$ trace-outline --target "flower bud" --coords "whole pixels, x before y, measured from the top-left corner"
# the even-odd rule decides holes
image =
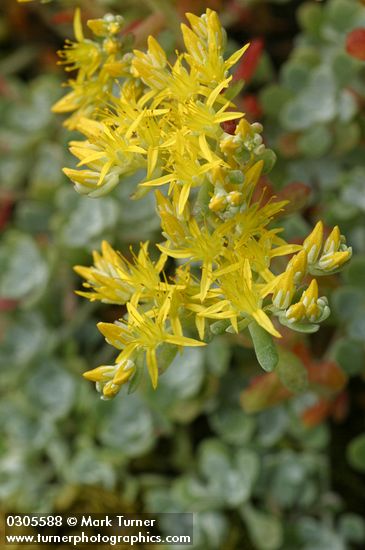
[[[307,272],[307,254],[305,250],[302,250],[292,258],[288,264],[287,269],[293,270],[294,278],[294,282],[298,284],[302,281]]]
[[[225,195],[214,195],[211,199],[209,203],[209,209],[213,211],[214,212],[219,212],[225,209],[227,203],[227,199]]]
[[[294,275],[291,269],[282,274],[280,281],[274,293],[272,301],[275,307],[279,309],[287,309],[289,306],[292,298],[295,291],[294,280]]]
[[[321,251],[323,238],[323,224],[320,220],[316,225],[311,233],[305,240],[303,246],[307,253],[308,264],[314,264],[319,256]]]
[[[306,315],[306,310],[304,305],[302,302],[298,302],[298,303],[291,305],[287,310],[285,314],[286,317],[291,323],[301,321]]]
[[[239,206],[242,202],[243,198],[243,194],[242,193],[237,191],[232,191],[234,192],[230,192],[227,196],[227,199],[228,203],[234,206]]]
[[[327,238],[324,244],[323,251],[324,255],[328,254],[332,254],[339,249],[341,242],[341,236],[340,231],[338,226],[335,226],[330,234]]]
[[[325,271],[331,272],[337,269],[342,266],[351,258],[352,254],[352,250],[353,249],[349,248],[345,251],[339,251],[334,253],[330,253],[322,256],[318,262],[318,267]]]

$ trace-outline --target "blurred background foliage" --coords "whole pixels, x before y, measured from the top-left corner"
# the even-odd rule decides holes
[[[298,1],[230,0],[226,1],[160,0],[58,0],[20,4],[6,0],[0,6],[0,232],[0,361],[1,391],[0,414],[0,495],[2,512],[73,511],[86,512],[195,511],[195,549],[200,550],[340,550],[364,548],[365,396],[364,372],[365,312],[365,116],[365,4],[357,0]],[[134,395],[120,395],[112,402],[101,402],[91,383],[82,380],[82,372],[110,360],[110,351],[95,327],[95,318],[112,321],[117,315],[116,309],[85,303],[73,293],[79,285],[71,266],[90,262],[90,253],[105,238],[122,251],[143,239],[157,240],[159,225],[151,195],[135,203],[128,198],[136,183],[129,177],[108,197],[96,200],[78,196],[60,170],[70,162],[66,145],[70,135],[49,108],[62,94],[63,77],[55,54],[71,31],[74,6],[82,7],[85,18],[97,17],[110,10],[123,14],[140,43],[150,31],[173,53],[178,24],[185,11],[201,12],[208,6],[219,11],[233,49],[250,40],[252,45],[233,76],[246,82],[237,103],[250,119],[264,123],[266,141],[279,157],[270,179],[261,183],[291,201],[283,222],[287,239],[297,243],[319,217],[331,225],[339,224],[356,254],[343,275],[325,280],[333,314],[317,335],[284,334],[278,371],[263,375],[244,336],[219,336],[205,349],[188,348],[163,376],[155,392],[147,380]]]

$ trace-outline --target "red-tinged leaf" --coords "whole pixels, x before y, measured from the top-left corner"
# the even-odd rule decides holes
[[[274,200],[280,201],[285,200],[289,201],[285,208],[285,213],[288,214],[295,212],[304,208],[308,202],[311,192],[310,187],[300,182],[292,182],[276,194],[276,199]]]
[[[145,19],[140,21],[138,25],[135,25],[132,32],[135,38],[135,46],[139,47],[140,43],[144,45],[149,35],[157,36],[166,26],[166,14],[159,12],[155,12],[149,16]]]
[[[132,21],[127,25],[123,28],[122,33],[124,35],[134,31],[141,23],[142,21],[141,19],[137,19]]]
[[[13,201],[10,197],[6,197],[2,199],[1,198],[0,207],[0,230],[2,230],[6,225],[10,218],[12,210],[13,202]]]
[[[235,131],[238,121],[238,119],[234,120],[232,120],[224,122],[221,125],[224,131],[229,134],[234,135]]]
[[[291,351],[300,358],[303,363],[306,367],[311,364],[313,360],[309,349],[306,344],[302,341],[296,341],[292,347]]]
[[[264,45],[263,39],[259,38],[251,41],[249,48],[247,50],[239,62],[237,67],[233,74],[233,81],[239,80],[243,79],[246,83],[250,81],[254,74],[257,68],[259,62],[261,58],[262,52]]]
[[[348,54],[358,59],[365,61],[365,28],[357,28],[352,31],[347,35],[346,40],[346,50]]]
[[[9,96],[10,98],[11,93],[11,89],[7,81],[4,77],[0,75],[0,95],[5,96]]]
[[[256,96],[252,94],[246,94],[242,99],[241,106],[242,104],[242,110],[247,114],[247,118],[251,121],[256,121],[262,118],[263,111],[261,105]]]
[[[14,310],[17,306],[18,305],[18,301],[13,299],[1,298],[0,299],[0,311],[10,311]]]
[[[248,413],[254,413],[264,410],[288,399],[292,395],[290,391],[284,387],[275,372],[271,372],[255,378],[251,382],[248,388],[245,389],[241,394],[241,407]]]
[[[333,404],[332,411],[332,416],[336,422],[341,422],[347,417],[349,410],[349,396],[347,392],[348,391],[344,391],[335,397]]]
[[[331,403],[324,399],[320,399],[316,404],[310,407],[303,412],[301,416],[302,422],[308,427],[314,427],[320,424],[327,418],[331,411]]]
[[[51,22],[56,25],[63,24],[69,24],[73,23],[74,15],[73,11],[66,10],[55,13],[51,18]]]
[[[332,392],[338,392],[343,389],[347,382],[347,377],[341,368],[333,361],[324,361],[320,362],[313,362],[311,365],[307,366],[310,385],[317,386],[330,390]]]

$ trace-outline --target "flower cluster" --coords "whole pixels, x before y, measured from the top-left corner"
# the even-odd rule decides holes
[[[82,27],[80,10],[76,9],[74,23],[74,32],[76,41],[67,40],[63,50],[59,51],[60,63],[64,65],[66,71],[77,71],[77,76],[68,80],[67,85],[71,90],[53,106],[53,111],[57,113],[73,113],[65,122],[65,126],[71,130],[78,128],[82,117],[90,117],[94,120],[98,115],[98,111],[106,107],[111,96],[114,82],[116,77],[128,76],[130,63],[128,53],[130,46],[130,36],[119,36],[124,24],[123,16],[107,14],[103,19],[89,20],[88,25],[99,41],[85,39]]]
[[[326,297],[318,297],[317,281],[309,276],[333,273],[349,260],[351,253],[337,226],[324,242],[322,222],[318,224],[302,245],[288,243],[280,236],[281,228],[269,226],[287,204],[272,197],[268,202],[254,192],[260,177],[272,165],[273,154],[263,145],[262,125],[249,123],[233,104],[230,70],[245,52],[247,45],[229,57],[225,57],[225,33],[215,12],[209,9],[201,16],[186,14],[190,26],[181,25],[186,50],[171,64],[158,42],[150,35],[147,51],[126,51],[130,42],[120,31],[124,22],[120,17],[107,15],[102,19],[87,22],[96,40],[84,39],[78,11],[75,18],[76,42],[68,42],[60,58],[69,70],[77,70],[77,77],[68,83],[72,89],[53,109],[59,112],[73,112],[66,124],[82,133],[85,139],[71,142],[71,152],[80,160],[77,168],[64,170],[79,192],[94,197],[103,195],[122,182],[123,176],[143,169],[144,175],[134,194],[135,199],[154,189],[163,240],[150,255],[148,242],[141,244],[139,251],[126,258],[104,241],[101,254],[94,252],[94,266],[74,268],[85,279],[83,297],[123,306],[122,318],[113,323],[99,323],[98,327],[109,343],[120,351],[114,365],[104,365],[85,373],[85,377],[95,382],[104,399],[114,396],[125,382],[133,383],[146,363],[154,388],[163,369],[182,346],[204,346],[218,331],[239,332],[248,327],[253,338],[259,333],[280,338],[279,323],[300,331],[314,331],[329,313]],[[284,272],[278,274],[275,258],[292,255]],[[223,123],[237,120],[234,134],[225,133]]]

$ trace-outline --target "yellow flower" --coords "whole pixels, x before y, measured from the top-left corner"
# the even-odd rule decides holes
[[[72,79],[66,84],[73,89],[53,105],[52,111],[56,113],[67,113],[74,112],[74,114],[67,119],[63,124],[70,130],[75,130],[79,125],[81,120],[90,117],[95,116],[100,106],[106,104],[110,96],[110,92],[112,88],[112,81],[109,74],[105,71],[101,71],[92,79],[87,79],[79,78],[75,80]]]
[[[124,18],[120,15],[115,15],[108,13],[102,18],[90,20],[87,21],[87,26],[91,29],[95,36],[106,37],[110,35],[113,36],[120,32],[124,25]]]
[[[144,182],[139,185],[142,187],[157,187],[170,183],[170,194],[177,187],[180,189],[178,201],[178,214],[181,215],[188,201],[191,189],[200,186],[204,178],[204,176],[211,168],[214,164],[214,162],[208,162],[201,164],[192,156],[186,154],[185,156],[175,153],[171,172],[158,178]]]
[[[112,90],[114,83],[113,75],[116,63],[118,67],[118,74],[125,75],[129,74],[131,61],[126,55],[122,55],[124,51],[124,44],[114,36],[122,26],[122,18],[118,16],[106,15],[103,20],[91,20],[89,27],[96,30],[95,35],[105,37],[103,42],[88,39],[84,37],[81,20],[80,9],[76,8],[74,19],[74,32],[76,41],[66,40],[64,49],[58,52],[61,59],[60,64],[66,65],[65,70],[70,71],[78,70],[78,74],[75,79],[71,79],[66,83],[72,90],[54,105],[52,111],[59,113],[75,112],[72,116],[65,121],[65,126],[72,130],[76,128],[83,117],[93,116],[100,112],[102,105],[105,109],[112,96]],[[101,32],[102,27],[106,33]]]
[[[186,16],[191,26],[191,29],[183,23],[181,27],[187,54],[184,56],[193,71],[196,72],[201,82],[208,85],[212,85],[223,80],[227,77],[227,72],[240,58],[248,47],[248,44],[233,54],[228,60],[224,60],[223,55],[226,43],[226,39],[225,32],[220,23],[217,13],[210,9],[207,9],[205,14],[200,17],[188,12]]]
[[[202,271],[200,291],[200,297],[203,302],[206,296],[213,279],[213,267],[224,253],[226,241],[225,235],[233,223],[226,223],[221,225],[211,233],[207,227],[200,227],[195,218],[192,217],[187,224],[188,233],[185,237],[185,243],[179,248],[173,248],[163,245],[158,245],[158,248],[167,255],[174,258],[185,259],[190,262],[199,260],[202,264]]]
[[[299,322],[307,319],[310,323],[314,323],[322,321],[327,318],[330,313],[327,300],[325,297],[318,298],[318,286],[317,282],[314,278],[307,289],[303,292],[299,302],[289,307],[286,312],[286,317],[290,323]]]
[[[325,241],[322,254],[318,262],[318,268],[326,272],[333,272],[344,266],[350,259],[352,255],[352,248],[346,246],[346,241],[345,237],[341,235],[339,227],[335,226],[331,233]]]
[[[72,180],[80,193],[86,193],[92,196],[99,196],[108,192],[119,183],[119,179],[122,174],[132,173],[145,165],[144,154],[144,149],[135,145],[127,133],[120,132],[116,129],[112,132],[109,126],[103,123],[81,118],[76,128],[82,127],[83,131],[89,139],[82,142],[76,141],[70,142],[70,150],[80,161],[78,167],[86,165],[90,168],[84,170],[64,169],[65,174]]]
[[[191,99],[185,104],[182,113],[182,118],[181,122],[183,127],[189,128],[190,132],[200,135],[202,133],[211,138],[219,138],[223,132],[220,123],[243,117],[243,112],[233,111],[226,111],[232,104],[226,100],[221,107],[213,107],[223,89],[228,87],[231,77],[218,85],[207,97],[204,101],[198,101]],[[207,155],[204,150],[205,143],[202,148],[203,155],[209,160],[213,153],[211,152]]]
[[[156,195],[157,210],[161,220],[162,235],[173,244],[174,247],[179,246],[184,243],[185,239],[188,235],[187,222],[191,214],[186,210],[184,215],[178,215],[178,208],[176,203],[179,198],[177,195],[177,190],[175,190],[172,201],[165,197],[161,192],[157,190]]]
[[[288,244],[277,236],[278,230],[271,230],[261,229],[259,236],[255,238],[252,236],[248,237],[240,246],[235,247],[237,252],[247,258],[250,262],[251,269],[255,272],[259,274],[263,281],[270,282],[275,278],[274,274],[270,271],[271,263],[273,258],[287,255],[296,252],[302,248],[300,245],[296,245]]]
[[[129,360],[117,362],[115,365],[103,365],[82,374],[85,378],[96,383],[97,390],[102,394],[102,398],[109,399],[115,396],[120,391],[121,387],[129,381],[135,372],[135,365],[133,361]]]
[[[75,42],[66,39],[64,49],[58,52],[61,59],[60,64],[68,65],[65,70],[68,71],[80,70],[82,73],[82,77],[91,77],[99,67],[101,60],[101,51],[99,46],[94,42],[85,39],[83,34],[80,9],[78,7],[75,12],[74,23],[74,33],[77,41]]]
[[[242,56],[247,46],[225,59],[225,33],[215,12],[209,9],[200,17],[187,13],[190,26],[181,25],[186,52],[177,52],[175,61],[170,63],[164,50],[153,37],[149,37],[147,51],[128,51],[126,38],[117,36],[124,21],[116,15],[87,22],[98,39],[94,41],[84,39],[79,10],[75,15],[75,42],[69,42],[61,56],[62,62],[79,73],[68,84],[72,90],[53,107],[56,111],[73,113],[66,123],[68,127],[77,129],[85,138],[70,143],[70,151],[79,160],[78,167],[64,170],[79,192],[97,197],[110,191],[128,175],[144,170],[133,196],[134,200],[153,190],[155,194],[164,243],[157,245],[162,255],[154,262],[148,254],[148,243],[142,243],[138,253],[128,260],[103,241],[101,254],[94,252],[94,266],[88,267],[76,266],[75,270],[85,279],[81,295],[93,300],[126,305],[125,318],[113,323],[99,323],[98,327],[110,344],[120,350],[115,365],[103,365],[84,374],[86,378],[95,381],[104,399],[114,396],[142,365],[141,356],[145,357],[153,388],[157,383],[159,370],[167,367],[167,349],[206,343],[184,336],[184,327],[192,320],[201,340],[215,332],[213,325],[218,319],[235,332],[254,326],[276,337],[281,337],[270,318],[276,315],[282,324],[295,330],[312,331],[330,314],[326,299],[318,296],[318,287],[315,278],[296,303],[295,296],[307,273],[318,275],[336,272],[352,255],[337,225],[325,241],[321,221],[301,245],[288,244],[280,235],[281,227],[270,228],[270,224],[283,210],[287,202],[272,198],[264,203],[264,192],[259,199],[255,192],[268,157],[263,141],[261,124],[248,122],[229,99],[230,69]],[[282,273],[277,274],[276,258],[294,254]],[[239,119],[234,135],[223,132],[222,122]],[[168,277],[163,271],[167,257],[179,260],[174,272],[170,261]],[[158,189],[163,186],[167,187],[166,194]]]
[[[91,301],[100,300],[105,303],[124,304],[129,300],[133,292],[133,288],[119,277],[117,270],[124,267],[124,260],[112,248],[106,241],[102,241],[102,255],[95,251],[93,253],[94,267],[74,266],[75,272],[86,280],[83,284],[84,287],[92,290],[86,291],[76,291],[79,295],[87,298]]]
[[[123,304],[130,300],[147,302],[153,299],[154,295],[161,287],[160,275],[167,259],[166,255],[162,254],[156,263],[152,262],[148,253],[148,242],[141,244],[138,255],[133,254],[133,261],[131,262],[115,251],[107,242],[102,241],[102,255],[97,252],[93,252],[94,266],[89,268],[75,265],[74,270],[88,282],[82,284],[91,291],[77,291],[79,295],[89,298],[91,301],[100,300],[106,303]]]
[[[224,33],[215,12],[208,10],[206,16],[199,18],[199,26],[195,15],[190,18],[194,28],[193,35],[205,45],[213,68],[221,66],[218,72],[223,75],[221,79],[212,80],[211,75],[206,82],[197,74],[195,65],[188,71],[183,65],[184,54],[179,55],[173,67],[169,68],[165,52],[153,37],[149,37],[147,54],[134,49],[131,65],[132,75],[136,82],[139,78],[151,89],[134,100],[127,96],[129,89],[127,84],[121,87],[119,101],[112,101],[110,85],[111,79],[104,66],[94,78],[94,65],[88,65],[90,87],[94,84],[95,90],[84,90],[83,59],[78,59],[79,74],[76,81],[70,81],[73,90],[53,108],[59,112],[78,110],[67,124],[85,134],[89,139],[83,143],[71,144],[71,152],[80,159],[80,166],[87,165],[87,170],[66,169],[65,173],[71,178],[79,192],[97,196],[109,191],[119,182],[119,176],[141,168],[147,161],[147,179],[140,185],[151,188],[169,183],[171,193],[175,186],[180,186],[179,213],[181,214],[188,200],[191,189],[202,185],[205,176],[216,166],[226,162],[215,154],[216,145],[209,140],[219,140],[223,132],[220,123],[244,116],[240,112],[229,110],[231,103],[224,98],[223,92],[228,86],[231,78],[226,74],[233,61],[239,58],[235,53],[231,60],[224,61],[221,50],[223,46],[216,43],[218,35],[222,37]],[[109,96],[115,112],[105,117],[109,124],[102,123],[103,131],[94,136],[82,117],[89,113],[94,117],[96,103],[107,106]],[[85,44],[78,14],[75,18],[75,32],[79,43]],[[104,23],[93,21],[90,25],[100,36],[104,31]],[[155,170],[161,174],[161,170],[165,170],[165,174],[153,176]],[[232,200],[237,202],[237,195],[232,195]],[[67,49],[62,55],[66,57],[69,53]],[[103,76],[106,84],[101,82]]]
[[[168,310],[168,300],[158,312],[156,319],[152,319],[144,313],[140,313],[131,303],[127,303],[128,315],[128,323],[123,321],[119,321],[114,324],[104,323],[98,323],[98,327],[100,331],[105,337],[108,342],[115,347],[122,350],[117,359],[118,363],[132,358],[140,351],[145,352],[146,356],[147,367],[150,375],[153,387],[156,388],[158,379],[158,367],[156,353],[158,347],[164,343],[180,346],[202,346],[206,344],[194,339],[179,335],[175,335],[169,332],[166,326],[166,318]]]
[[[270,319],[263,309],[262,304],[265,295],[261,290],[260,286],[253,282],[251,267],[248,259],[244,259],[235,266],[233,258],[231,263],[222,269],[222,272],[217,274],[219,287],[216,291],[217,295],[217,300],[215,304],[203,310],[200,314],[200,316],[217,319],[229,319],[237,333],[238,331],[238,320],[243,318],[247,320],[248,325],[253,319],[268,332],[274,336],[281,337],[280,333],[275,329]]]
[[[312,274],[317,275],[324,273],[328,274],[333,273],[349,261],[352,255],[352,248],[347,246],[345,237],[341,235],[339,228],[336,226],[323,244],[323,224],[320,220],[316,225],[312,232],[303,243],[303,247],[307,251],[309,270]]]
[[[167,58],[165,52],[154,38],[153,36],[148,36],[148,49],[147,54],[138,50],[134,50],[134,57],[132,65],[132,74],[137,78],[141,78],[143,82],[151,88],[157,90],[163,90],[168,84],[170,75],[167,69]]]

